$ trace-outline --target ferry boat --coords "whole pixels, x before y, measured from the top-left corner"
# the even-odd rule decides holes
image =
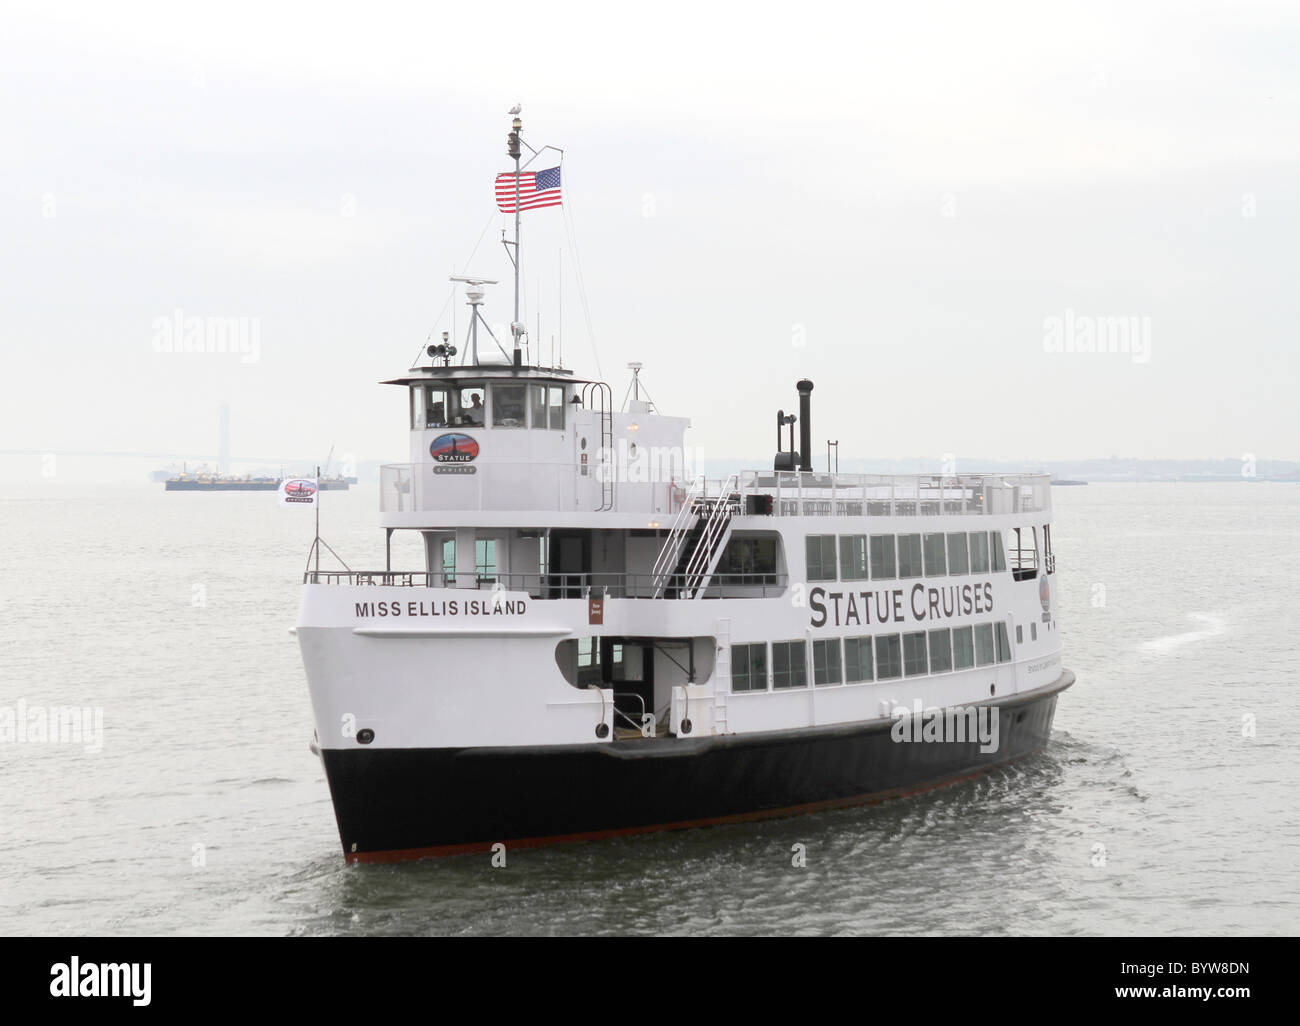
[[[240,476],[208,473],[192,473],[184,472],[165,479],[165,491],[218,491],[222,492],[239,491],[277,491],[284,479],[279,477],[259,476]],[[356,479],[340,477],[323,477],[318,480],[318,488],[323,491],[346,491]]]
[[[686,417],[658,409],[635,382],[618,410],[609,383],[523,360],[518,304],[519,208],[516,193],[514,352],[494,363],[477,351],[485,279],[466,279],[470,334],[460,363],[447,339],[388,385],[404,390],[409,408],[409,462],[381,468],[379,510],[388,553],[382,570],[310,570],[304,576],[296,633],[309,685],[316,735],[346,860],[368,862],[467,853],[740,821],[882,801],[957,781],[1036,752],[1048,743],[1058,697],[1075,679],[1062,663],[1049,475],[964,474],[901,476],[842,474],[812,467],[812,381],[798,381],[797,415],[778,411],[773,463],[714,480],[687,473]],[[422,565],[393,567],[391,539],[399,530],[420,536]],[[515,118],[507,149],[520,173],[521,125]]]

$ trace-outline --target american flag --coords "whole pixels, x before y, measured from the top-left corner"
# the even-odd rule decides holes
[[[526,210],[561,205],[560,170],[559,166],[535,172],[521,172],[519,176],[519,209]],[[496,177],[495,186],[497,203],[500,211],[506,213],[515,212],[515,173],[501,173]]]

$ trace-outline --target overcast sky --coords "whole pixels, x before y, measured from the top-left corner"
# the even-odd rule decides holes
[[[621,398],[634,359],[661,410],[693,418],[692,442],[711,456],[769,456],[774,410],[794,405],[797,378],[814,379],[814,450],[839,437],[844,458],[919,456],[1041,460],[1103,456],[1299,458],[1296,253],[1300,230],[1300,7],[1292,3],[951,3],[710,5],[220,5],[5,3],[0,41],[0,296],[3,300],[0,449],[215,452],[219,406],[229,403],[236,454],[352,453],[358,459],[406,460],[406,397],[375,382],[403,373],[430,334],[452,329],[448,274],[500,277],[485,313],[496,324],[510,321],[510,272],[492,196],[493,175],[506,169],[507,108],[521,101],[527,141],[564,147],[564,209],[525,214],[526,321],[549,357],[563,289],[563,361],[584,377],[602,373]],[[242,318],[257,334],[257,360],[227,354],[159,352],[158,331],[179,317]],[[1134,333],[1131,352],[1052,352],[1062,332],[1087,332],[1121,317]],[[572,267],[581,257],[596,355]],[[31,474],[33,460],[2,459],[0,476]],[[456,297],[457,343],[467,321]]]

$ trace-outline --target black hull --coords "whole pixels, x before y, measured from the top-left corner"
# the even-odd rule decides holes
[[[693,739],[641,739],[602,745],[447,749],[350,749],[321,751],[347,860],[382,861],[486,851],[497,842],[520,847],[763,818],[880,801],[951,783],[1032,753],[1048,742],[1058,694],[1073,683],[1074,675],[1066,670],[1054,685],[1024,695],[980,704],[998,708],[999,737],[996,749],[982,753],[979,741],[899,742],[891,737],[892,722],[883,722]]]

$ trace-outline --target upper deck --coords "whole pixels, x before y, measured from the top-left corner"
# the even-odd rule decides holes
[[[1050,474],[872,475],[746,470],[729,479],[688,479],[683,475],[647,480],[614,462],[613,503],[602,511],[588,463],[490,462],[476,468],[474,475],[449,475],[428,463],[388,465],[381,468],[380,510],[385,527],[435,526],[452,523],[519,524],[521,514],[529,514],[529,524],[594,525],[654,527],[680,511],[694,484],[693,498],[733,500],[743,512],[785,517],[898,517],[969,516],[1048,512],[1051,507]],[[747,501],[758,496],[770,497],[771,505]],[[606,473],[607,464],[597,464],[597,473]]]

